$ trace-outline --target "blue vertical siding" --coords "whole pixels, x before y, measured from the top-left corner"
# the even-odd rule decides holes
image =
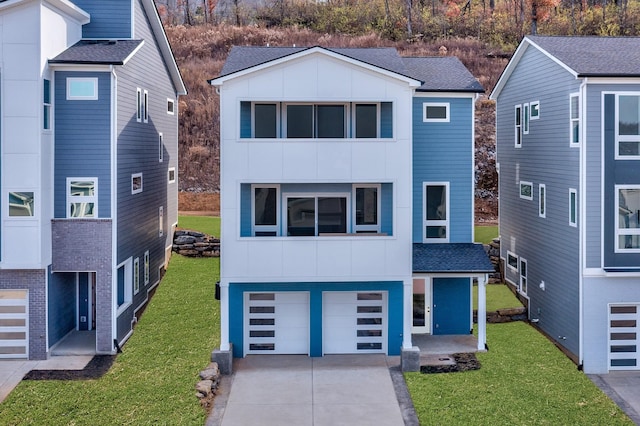
[[[414,97],[413,103],[413,242],[423,242],[423,182],[449,182],[450,199],[449,224],[450,242],[473,242],[472,228],[473,216],[472,206],[473,194],[473,142],[472,138],[473,112],[473,98],[456,98]],[[422,118],[424,102],[448,102],[450,106],[450,123],[425,123]]]
[[[83,38],[132,38],[132,1],[138,0],[112,0],[106,1],[84,0],[72,0],[76,5],[91,15],[91,21],[83,26]]]
[[[388,291],[388,338],[387,345],[388,355],[399,355],[402,343],[403,297],[403,283],[395,281],[387,282],[316,282],[294,283],[229,283],[229,331],[230,341],[233,345],[233,356],[237,358],[243,357],[244,346],[244,292],[279,292],[294,291],[310,293],[310,357],[322,356],[322,293],[326,291]]]
[[[381,186],[381,232],[389,235],[393,235],[393,184],[389,183],[383,183]]]
[[[381,129],[380,138],[393,138],[393,110],[391,102],[381,102]]]
[[[66,177],[98,177],[98,217],[103,218],[111,217],[111,132],[111,79],[109,73],[87,72],[67,72],[57,71],[55,75],[55,131],[54,218],[65,218],[67,213],[66,196]],[[91,77],[98,78],[98,100],[66,100],[66,80],[71,77]]]
[[[251,230],[252,226],[251,219],[252,215],[251,210],[251,199],[252,197],[251,184],[241,184],[240,197],[240,237],[248,237],[252,235]]]
[[[75,328],[76,320],[76,273],[53,273],[49,272],[47,310],[48,308],[48,332],[49,346],[52,346],[67,334]]]
[[[251,138],[252,133],[251,128],[251,102],[245,101],[241,101],[240,106],[240,138]]]

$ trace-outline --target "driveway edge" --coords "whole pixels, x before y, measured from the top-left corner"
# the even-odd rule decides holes
[[[399,405],[405,426],[420,426],[417,415],[402,372],[399,365],[389,367],[390,374],[394,389]]]

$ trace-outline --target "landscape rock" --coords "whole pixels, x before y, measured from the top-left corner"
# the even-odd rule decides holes
[[[189,230],[175,230],[173,245],[172,251],[178,254],[189,257],[220,257],[220,240],[216,237],[205,234],[197,231]]]
[[[200,380],[196,385],[196,392],[202,394],[204,398],[205,397],[209,395],[212,391],[213,380]]]

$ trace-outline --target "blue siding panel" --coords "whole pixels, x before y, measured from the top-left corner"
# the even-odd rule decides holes
[[[422,230],[423,216],[423,182],[449,182],[450,200],[450,238],[449,242],[473,242],[473,213],[472,209],[473,195],[473,119],[473,100],[469,98],[442,98],[416,97],[413,101],[413,207],[413,242],[423,242]],[[448,102],[450,106],[450,123],[423,123],[423,106],[424,102]]]
[[[393,138],[393,108],[391,102],[381,102],[381,129],[380,138]]]
[[[381,186],[381,232],[389,235],[393,235],[393,184],[389,183],[383,183]]]
[[[47,309],[48,307],[48,332],[49,346],[51,347],[75,328],[76,320],[76,273],[49,273]]]
[[[240,209],[241,213],[240,222],[240,237],[247,237],[251,236],[251,231],[252,227],[251,218],[252,217],[251,210],[251,199],[252,195],[251,190],[251,184],[242,184],[240,192],[240,202],[241,206]]]
[[[399,355],[402,343],[403,295],[403,282],[390,281],[392,282],[318,282],[296,283],[229,283],[229,331],[230,341],[233,345],[233,356],[237,358],[243,357],[244,292],[284,292],[289,291],[310,292],[310,356],[322,356],[322,292],[331,291],[388,291],[388,355]]]
[[[98,177],[98,214],[100,218],[111,218],[111,178],[111,128],[110,124],[111,108],[111,79],[109,73],[84,72],[69,72],[57,71],[55,75],[55,103],[56,107],[55,120],[55,138],[54,217],[65,218],[67,214],[66,195],[66,177]],[[71,77],[89,77],[98,78],[98,100],[66,100],[66,80]]]
[[[110,39],[121,38],[132,38],[132,6],[131,2],[136,0],[112,0],[106,1],[84,0],[72,0],[76,5],[91,15],[91,19],[89,23],[83,26],[83,38],[106,38]]]
[[[252,133],[251,128],[251,102],[243,101],[240,104],[240,138],[251,138]]]

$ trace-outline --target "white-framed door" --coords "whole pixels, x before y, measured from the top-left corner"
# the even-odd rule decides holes
[[[432,301],[431,278],[427,277],[421,277],[419,278],[413,278],[413,306],[412,329],[412,333],[419,334],[431,334],[431,311]]]

